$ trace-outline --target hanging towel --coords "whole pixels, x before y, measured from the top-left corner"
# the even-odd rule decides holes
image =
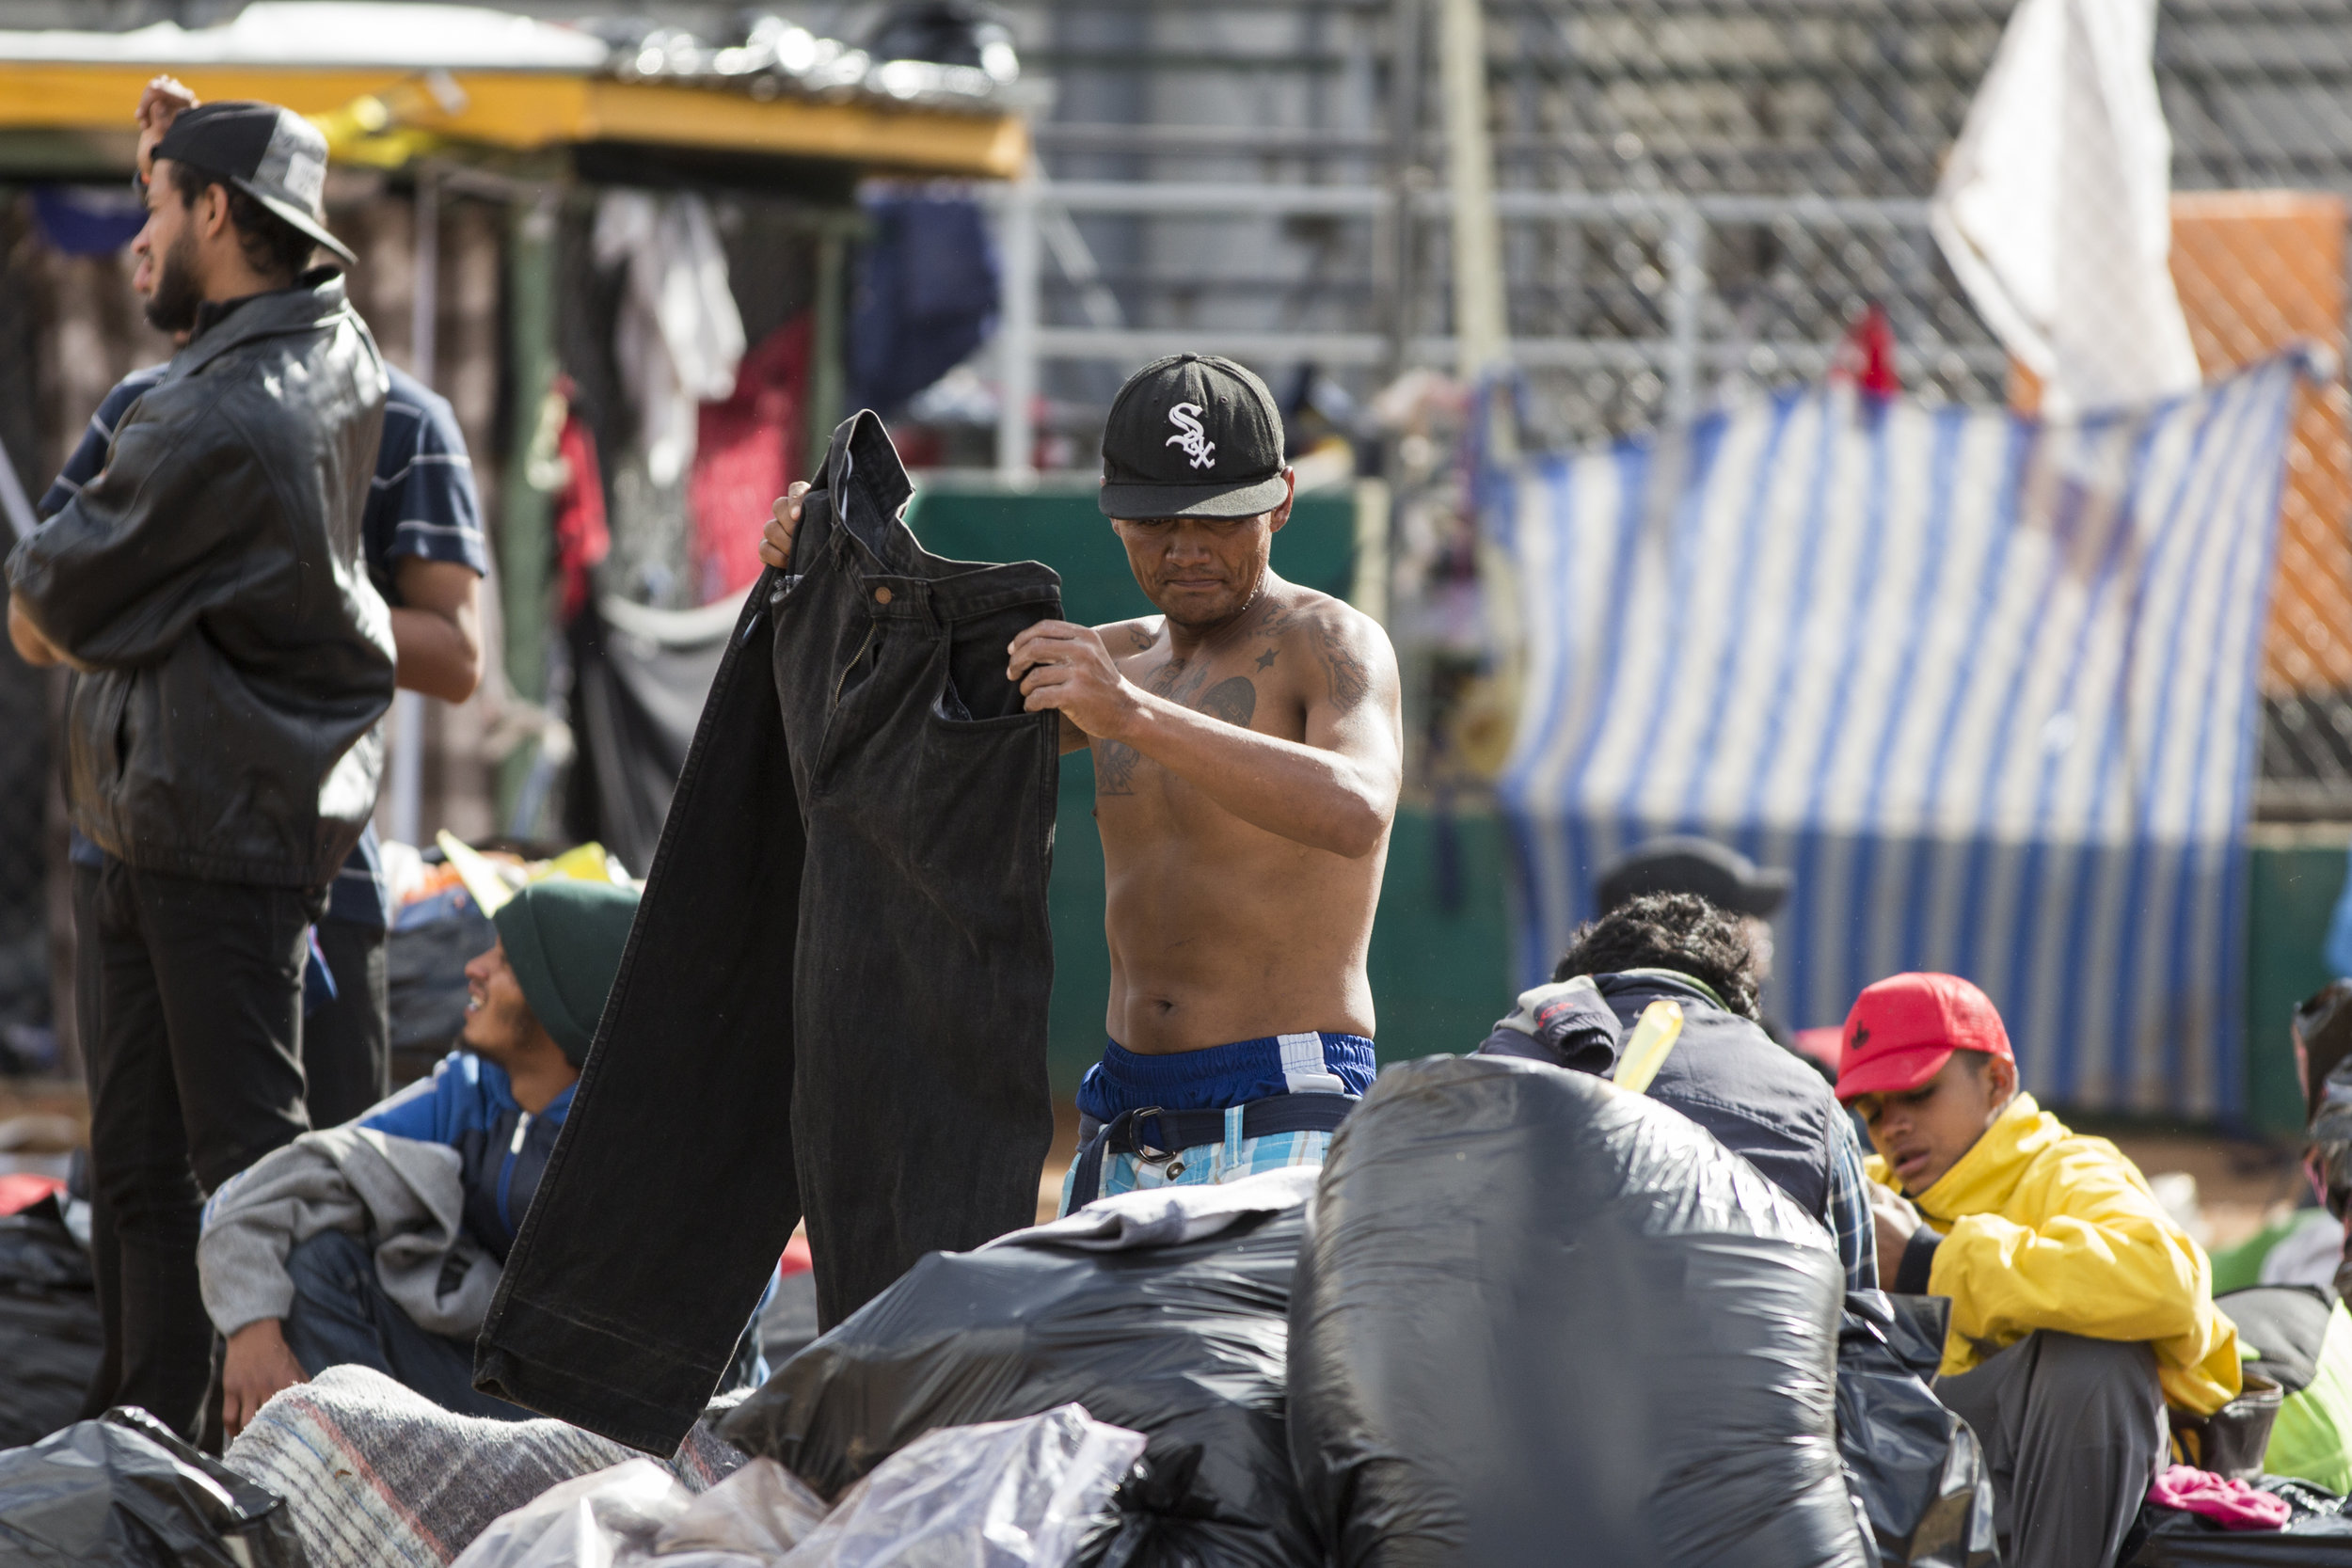
[[[2197,388],[2200,369],[2169,267],[2170,141],[2152,68],[2155,0],[2024,0],[2012,14],[1947,162],[1931,207],[1932,230],[1954,272],[2008,351],[2045,382],[2045,411],[2060,416],[2110,405],[2150,403]]]

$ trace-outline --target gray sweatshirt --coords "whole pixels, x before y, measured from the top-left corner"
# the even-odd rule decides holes
[[[387,1293],[419,1326],[438,1334],[464,1337],[478,1333],[501,1273],[499,1261],[463,1233],[461,1160],[456,1148],[346,1125],[309,1132],[267,1155],[220,1187],[204,1206],[198,1256],[203,1302],[218,1332],[230,1336],[258,1320],[286,1317],[295,1294],[285,1262],[292,1248],[326,1230],[342,1230],[373,1241],[379,1280]]]

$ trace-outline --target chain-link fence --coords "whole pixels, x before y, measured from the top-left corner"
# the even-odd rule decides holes
[[[60,827],[54,819],[50,710],[60,690],[56,674],[28,668],[10,648],[0,647],[0,1075],[49,1067],[58,1058],[53,1003],[55,970],[50,930],[65,891],[50,872],[61,857]],[[32,286],[40,260],[29,222],[17,202],[0,197],[0,383],[35,393],[40,388],[44,290]],[[19,493],[0,499],[14,514],[17,499],[37,500],[47,481],[48,436],[40,395],[0,398],[0,446]],[[12,521],[0,518],[0,551],[14,544]]]
[[[2032,404],[2035,393],[1962,289],[1929,229],[1929,202],[2014,8],[1994,0],[1486,0],[1487,88],[1514,356],[1526,378],[1529,434],[1545,444],[1585,443],[1828,371],[1868,307],[1883,311],[1904,390],[1931,400]],[[1112,19],[1093,0],[1063,0],[1023,12],[1025,53],[1058,80],[1060,108],[1041,132],[1046,175],[1039,339],[1073,464],[1089,462],[1099,403],[1127,366],[1170,346],[1220,346],[1256,363],[1279,391],[1331,376],[1361,402],[1415,364],[1451,368],[1448,209],[1434,0],[1203,8],[1157,22]],[[2156,88],[2174,144],[2172,270],[2201,370],[2208,378],[2306,339],[2340,351],[2344,332],[2345,197],[2352,188],[2352,0],[2161,0],[2155,34]],[[2264,685],[2268,715],[2259,810],[2270,816],[2352,816],[2352,476],[2342,381],[2305,395],[2286,494]]]

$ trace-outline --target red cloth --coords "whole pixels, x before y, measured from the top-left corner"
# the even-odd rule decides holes
[[[1833,360],[1832,379],[1850,379],[1864,392],[1883,397],[1899,394],[1903,389],[1895,363],[1895,341],[1890,323],[1883,309],[1873,302],[1849,330]]]
[[[702,603],[714,602],[747,586],[762,570],[756,548],[773,503],[800,471],[812,320],[805,311],[770,335],[741,358],[735,393],[726,401],[701,404],[697,450],[689,483],[693,562]]]
[[[557,499],[552,527],[562,594],[562,619],[568,624],[585,607],[591,589],[591,569],[608,556],[611,545],[600,472],[593,434],[576,410],[568,412],[558,441],[558,455],[569,472],[569,481]]]
[[[2186,1465],[2173,1465],[2158,1476],[2149,1491],[2149,1500],[2160,1506],[2187,1511],[2217,1521],[2230,1530],[2275,1530],[2284,1528],[2292,1519],[2292,1508],[2284,1498],[2235,1481]]]
[[[66,1182],[52,1177],[24,1173],[0,1174],[0,1216],[12,1215],[23,1212],[55,1193],[63,1194]]]
[[[779,1274],[787,1277],[802,1273],[810,1272],[813,1268],[813,1256],[805,1235],[795,1235],[787,1243],[779,1259]]]

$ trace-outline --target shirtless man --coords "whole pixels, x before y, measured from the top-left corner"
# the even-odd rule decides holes
[[[1137,583],[1162,614],[1092,628],[1049,620],[1023,631],[1007,651],[1029,711],[1058,711],[1064,752],[1091,746],[1106,878],[1105,925],[1112,968],[1105,1054],[1080,1087],[1081,1153],[1064,1191],[1064,1207],[1136,1187],[1223,1181],[1281,1165],[1320,1164],[1333,1130],[1375,1071],[1367,954],[1402,770],[1399,683],[1392,649],[1378,625],[1335,598],[1284,581],[1270,569],[1271,538],[1288,520],[1294,493],[1276,402],[1258,376],[1224,358],[1186,354],[1147,365],[1122,387],[1107,420],[1101,506],[1125,547]],[[787,562],[804,484],[794,485],[766,530],[761,555],[773,565]]]

